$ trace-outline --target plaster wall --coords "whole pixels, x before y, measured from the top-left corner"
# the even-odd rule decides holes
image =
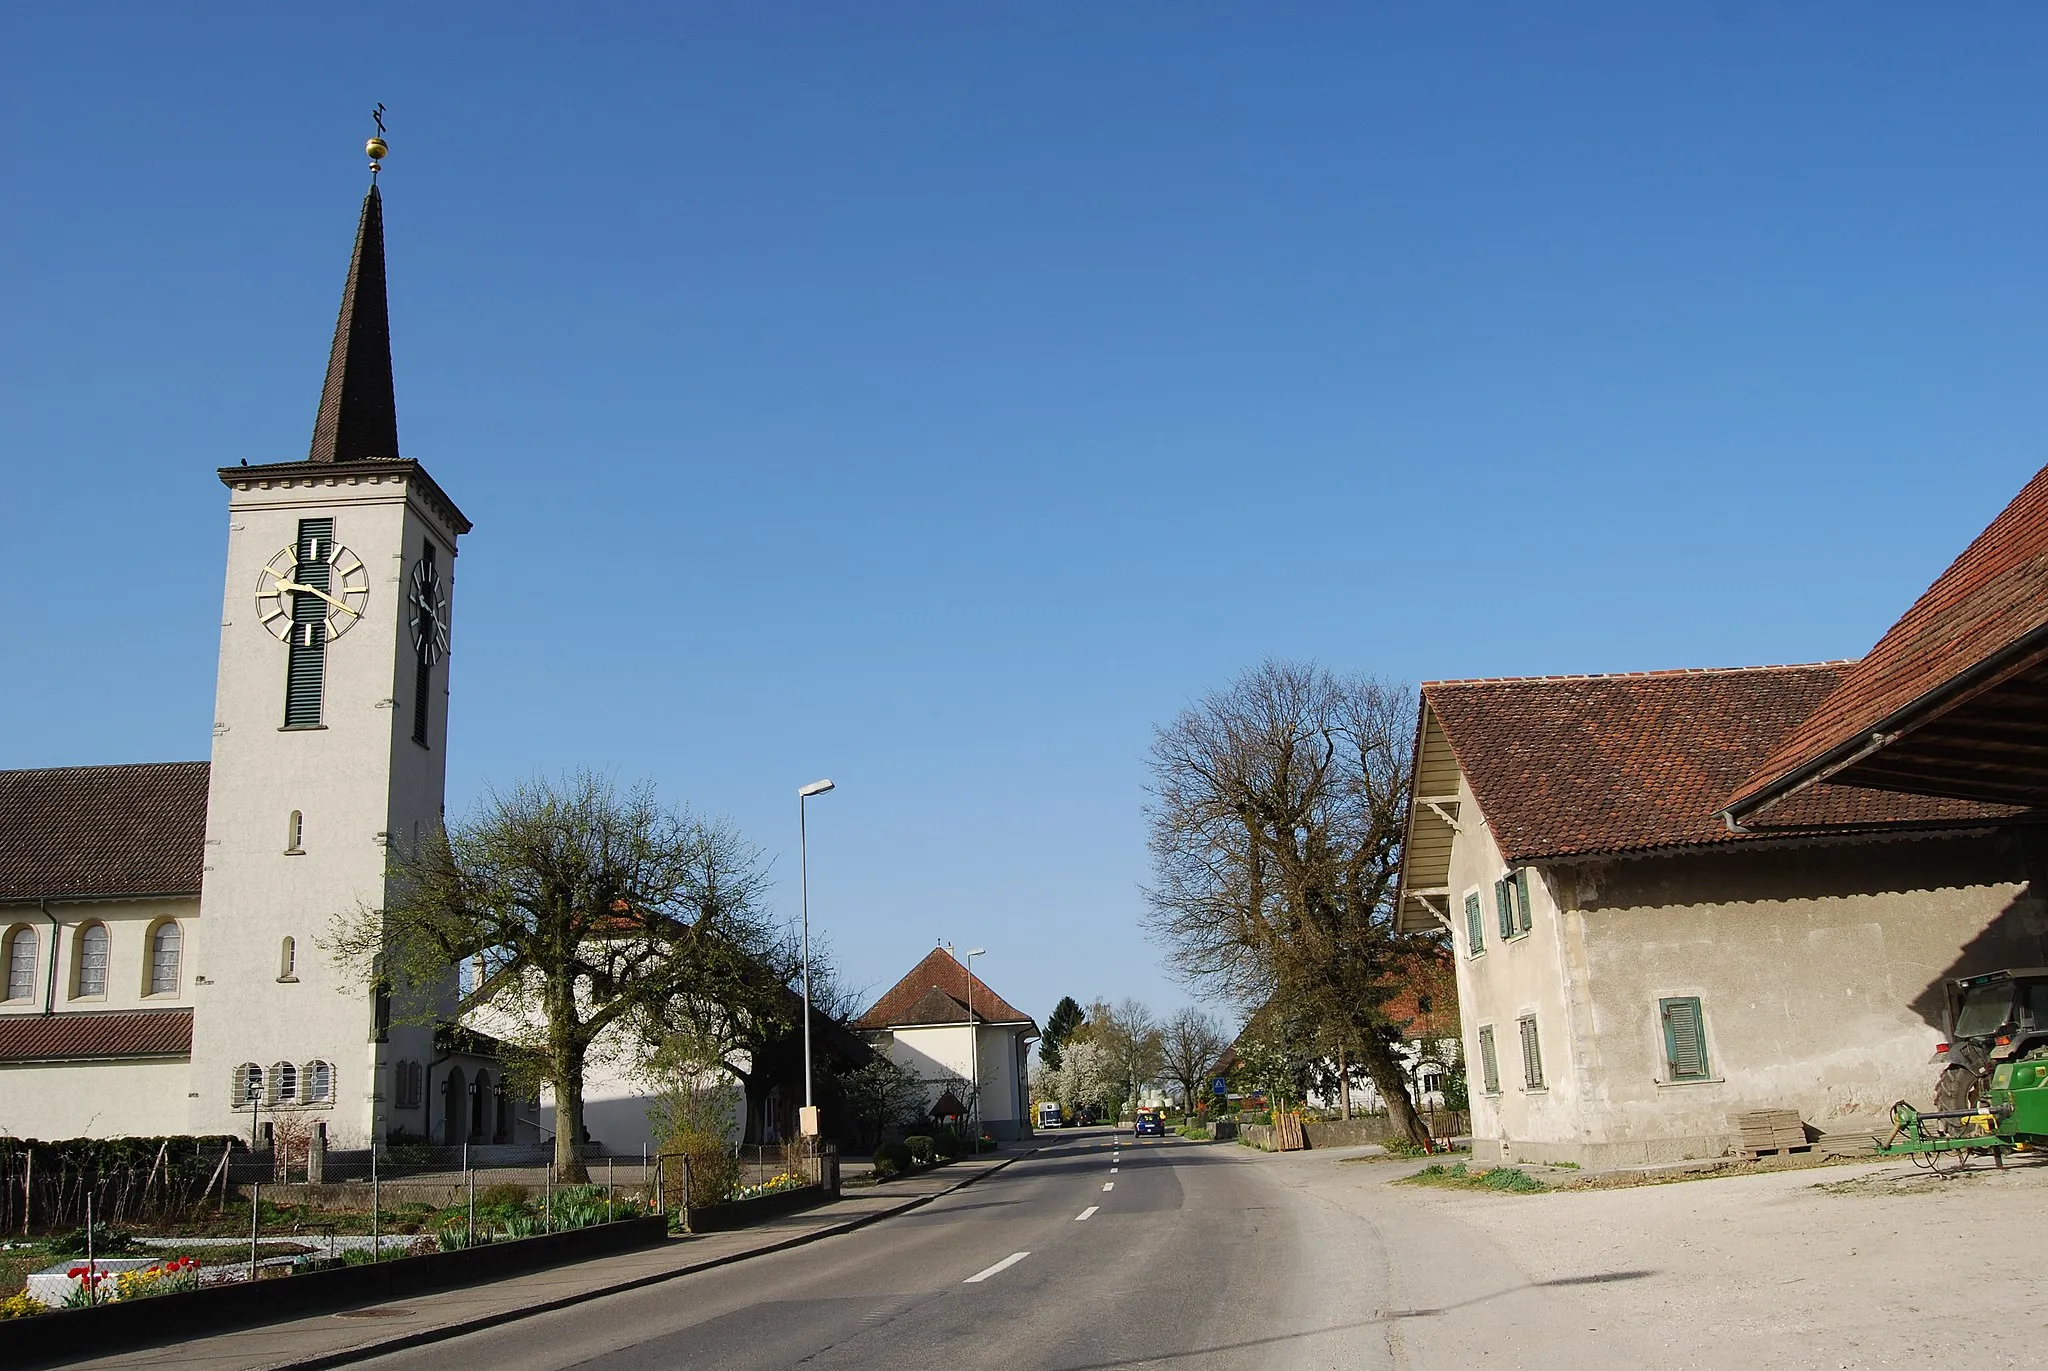
[[[191,1067],[185,1058],[146,1061],[0,1065],[0,1135],[51,1140],[86,1137],[150,1136],[181,1132]]]
[[[1942,980],[2011,965],[2048,964],[2042,903],[2029,894],[2017,836],[1984,834],[1771,850],[1738,850],[1560,868],[1552,878],[1569,905],[1561,924],[1566,984],[1580,991],[1579,1033],[1572,1045],[1579,1081],[1577,1119],[1529,1117],[1496,1134],[1508,1157],[1625,1164],[1721,1155],[1734,1141],[1728,1116],[1763,1107],[1794,1109],[1816,1130],[1842,1132],[1881,1129],[1894,1100],[1928,1104],[1938,1069],[1929,1060],[1942,1035]],[[1673,1083],[1669,1078],[1659,1001],[1697,996],[1706,1029],[1709,1080]]]
[[[900,1027],[893,1031],[888,1050],[892,1060],[929,1083],[929,1098],[935,1102],[945,1086],[955,1079],[966,1082],[971,1079],[970,1056],[978,1056],[980,1064],[980,1117],[993,1134],[1007,1138],[1020,1136],[1026,1122],[1024,1111],[1029,1106],[1022,1074],[1024,1067],[1024,1035],[1014,1028],[984,1025],[975,1033],[966,1025]],[[978,1038],[978,1050],[969,1043]]]
[[[384,1129],[390,1062],[433,1059],[432,1028],[402,1011],[383,1043],[375,1041],[373,997],[365,978],[337,966],[316,947],[336,917],[383,905],[390,844],[407,844],[440,819],[446,754],[448,658],[434,667],[429,743],[413,742],[414,660],[403,602],[410,571],[428,537],[437,544],[437,567],[452,599],[455,531],[397,476],[266,480],[256,470],[232,489],[198,952],[188,967],[196,1029],[186,1127],[196,1133],[224,1132],[235,1126],[232,1080],[238,1063],[323,1060],[335,1065],[335,1101],[323,1111],[337,1146],[360,1145]],[[362,560],[371,578],[362,620],[328,644],[322,722],[318,728],[282,728],[287,650],[259,621],[255,597],[266,561],[295,542],[300,518],[333,516],[335,540]],[[295,974],[281,975],[279,954],[286,936],[297,944]],[[287,825],[293,810],[303,815],[299,851],[288,851]]]
[[[1449,873],[1450,911],[1474,1137],[1485,1140],[1572,1136],[1580,1100],[1580,1075],[1573,1057],[1573,990],[1562,954],[1557,902],[1546,881],[1530,880],[1531,930],[1506,939],[1501,938],[1493,884],[1509,871],[1474,795],[1462,774],[1459,779],[1458,831],[1453,842]],[[1525,1016],[1535,1019],[1544,1082],[1535,1088],[1524,1077],[1519,1023]],[[1499,1089],[1487,1091],[1482,1067],[1481,1030],[1491,1027]],[[1481,936],[1476,950],[1471,941],[1465,908],[1468,895],[1479,899]]]

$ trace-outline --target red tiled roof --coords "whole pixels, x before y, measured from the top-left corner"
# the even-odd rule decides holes
[[[1422,686],[1423,700],[1440,725],[1506,860],[1511,862],[1739,841],[1751,838],[1888,825],[1994,821],[2023,811],[2015,807],[1919,797],[1830,785],[1813,786],[1771,813],[1771,823],[1750,834],[1731,834],[1716,814],[1732,786],[1837,688],[1850,664],[1826,664],[1432,683]]]
[[[96,1059],[190,1056],[192,1032],[192,1010],[184,1008],[163,1010],[0,1015],[0,1063]]]
[[[1460,1034],[1459,1003],[1453,959],[1447,950],[1435,949],[1411,957],[1405,966],[1386,978],[1398,988],[1381,1007],[1381,1013],[1408,1038],[1455,1038]]]
[[[966,1023],[966,1005],[971,995],[976,1019],[985,1023],[1022,1023],[1037,1027],[1030,1018],[1007,1003],[944,949],[935,949],[855,1022],[855,1027],[868,1031],[938,1022]],[[957,1017],[942,1019],[923,1017],[944,1008],[929,1000],[934,989],[958,1003]]]
[[[1966,670],[1995,664],[2002,655],[2039,651],[2042,630],[2048,627],[2048,467],[2044,467],[1864,657],[1844,673],[1838,686],[1753,769],[1732,786],[1724,804],[1738,807],[1813,770],[1833,752],[1858,744],[1872,732],[1891,731],[1911,719],[1915,707]]]
[[[209,766],[204,762],[0,771],[0,901],[64,896],[197,895],[203,863]]]

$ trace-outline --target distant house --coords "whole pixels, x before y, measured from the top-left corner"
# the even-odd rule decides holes
[[[1427,952],[1417,955],[1386,979],[1396,988],[1380,1010],[1402,1035],[1395,1054],[1407,1079],[1411,1098],[1418,1108],[1435,1109],[1445,1106],[1444,1088],[1459,1054],[1459,1026],[1456,976],[1450,957],[1442,952]],[[1377,1113],[1385,1107],[1381,1093],[1359,1063],[1347,1060],[1344,1073],[1351,1079],[1350,1107],[1354,1112]],[[1261,1032],[1270,1012],[1264,1007],[1252,1015],[1214,1070],[1226,1079],[1238,1072],[1238,1043]],[[1345,1102],[1338,1090],[1310,1087],[1301,1102],[1316,1109],[1342,1109]],[[1320,1061],[1320,1075],[1334,1082],[1340,1066],[1333,1056]]]
[[[1628,1163],[1720,1154],[1729,1146],[1732,1113],[1787,1107],[1824,1131],[1877,1128],[1894,1100],[1929,1098],[1944,977],[2044,961],[2042,903],[2028,883],[2043,850],[2030,814],[2016,807],[1815,783],[1739,832],[1717,812],[1782,739],[1834,694],[1852,667],[1836,664],[1425,684],[1400,900],[1402,926],[1451,930],[1478,1151],[1489,1158]]]
[[[1040,1035],[1036,1022],[1010,1005],[943,948],[933,950],[854,1023],[871,1044],[924,1081],[934,1108],[948,1091],[978,1115],[984,1131],[1005,1142],[1031,1135],[1028,1077],[1029,1044]]]

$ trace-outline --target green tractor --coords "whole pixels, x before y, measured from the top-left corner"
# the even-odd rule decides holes
[[[1921,1112],[1902,1100],[1893,1107],[1894,1132],[1878,1150],[1887,1155],[1961,1153],[1989,1151],[2002,1166],[2005,1150],[2048,1149],[2048,967],[1999,971],[1946,982],[1948,1040],[1937,1049],[1935,1060],[1943,1064],[1931,1111]]]

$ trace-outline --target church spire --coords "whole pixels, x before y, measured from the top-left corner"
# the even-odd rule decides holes
[[[388,149],[380,136],[369,141],[373,179],[363,203],[308,460],[328,462],[399,457],[390,346],[381,197],[375,179],[376,165]]]

